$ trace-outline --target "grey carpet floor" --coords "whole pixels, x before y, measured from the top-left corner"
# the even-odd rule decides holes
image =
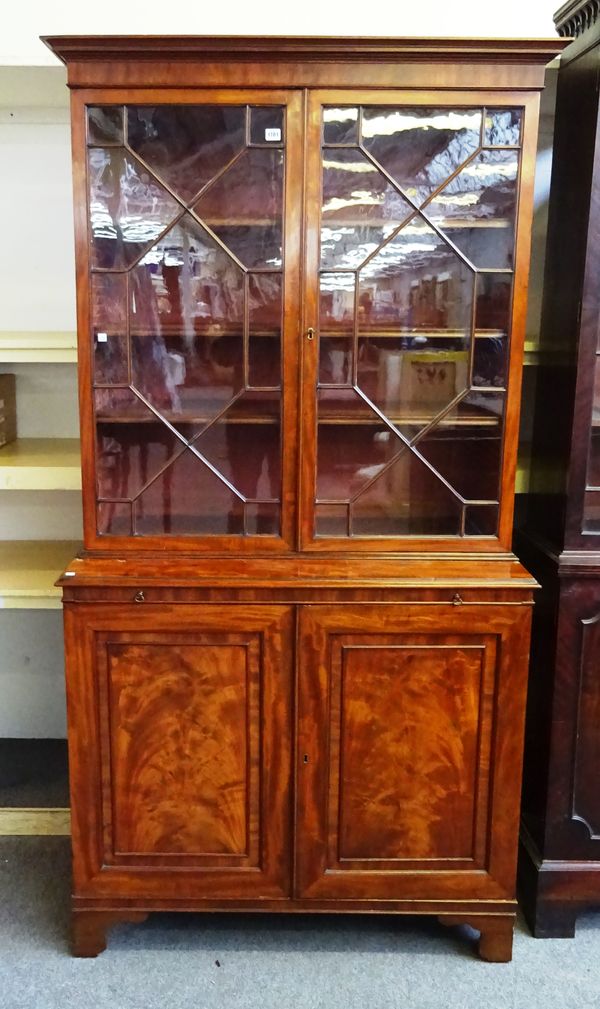
[[[0,843],[0,1009],[206,1009],[440,1009],[600,1009],[600,912],[581,915],[575,940],[534,940],[523,925],[518,926],[512,964],[490,965],[476,959],[472,932],[467,929],[446,929],[429,919],[377,917],[241,915],[152,915],[144,925],[122,925],[112,930],[107,951],[96,960],[76,960],[68,954],[69,851],[66,838],[1,838]]]

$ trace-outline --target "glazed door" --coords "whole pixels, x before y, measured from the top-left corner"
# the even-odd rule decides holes
[[[291,676],[292,614],[288,606],[121,606],[80,604],[66,613],[73,821],[77,894],[133,895],[164,900],[279,897],[289,893],[290,756],[292,680]]]
[[[202,90],[146,100],[143,93],[109,93],[109,100],[80,106],[79,130],[86,130],[87,162],[80,166],[87,188],[80,205],[88,207],[88,221],[82,224],[78,261],[90,292],[80,297],[80,333],[90,334],[81,348],[80,363],[93,394],[93,407],[84,399],[83,435],[87,546],[114,550],[156,548],[157,543],[197,550],[282,551],[291,545],[294,525],[295,477],[299,243],[302,157],[300,103],[296,93]]]
[[[509,548],[524,317],[521,275],[526,276],[536,107],[527,96],[447,93],[433,100],[431,95],[364,92],[352,104],[342,92],[316,92],[311,96],[309,118],[306,322],[308,339],[304,339],[303,545],[310,549],[384,550],[415,547],[434,538],[452,540],[453,549],[487,549],[498,536]]]
[[[525,606],[380,605],[303,607],[300,630],[297,844],[297,896],[314,899],[380,899],[513,898],[519,807],[518,788],[522,740],[522,711],[526,679],[529,612]]]

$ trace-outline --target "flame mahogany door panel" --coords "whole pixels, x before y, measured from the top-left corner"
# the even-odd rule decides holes
[[[73,645],[68,666],[69,701],[75,717],[71,753],[74,792],[75,874],[78,893],[143,895],[212,897],[279,897],[289,893],[289,799],[291,715],[291,608],[283,606],[187,605],[155,607],[79,606],[67,612],[67,633]]]
[[[510,784],[519,777],[524,669],[516,657],[526,648],[529,617],[527,607],[479,605],[455,608],[432,605],[378,605],[304,608],[301,619],[298,787],[297,896],[321,899],[502,898],[512,897],[518,816],[518,789]]]

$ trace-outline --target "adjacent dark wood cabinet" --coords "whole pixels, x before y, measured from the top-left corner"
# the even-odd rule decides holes
[[[99,953],[111,923],[160,910],[372,911],[436,915],[448,926],[467,921],[480,932],[480,955],[491,960],[510,960],[514,918],[520,770],[533,579],[510,552],[538,102],[545,66],[560,42],[357,39],[64,38],[47,40],[67,64],[72,97],[84,495],[85,549],[62,577],[65,613],[73,822],[75,951],[82,956]]]
[[[598,335],[600,316],[600,157],[599,148],[600,24],[598,3],[577,1],[564,5],[554,17],[560,34],[576,37],[562,54],[558,85],[545,286],[534,432],[532,486],[518,530],[516,550],[543,587],[534,611],[524,784],[520,889],[529,924],[536,936],[573,936],[578,910],[600,901],[600,792],[598,781],[600,750],[600,642],[597,629],[600,618],[600,411],[600,365]],[[548,472],[553,473],[553,486],[548,486]]]

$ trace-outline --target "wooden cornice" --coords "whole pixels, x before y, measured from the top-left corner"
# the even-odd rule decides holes
[[[489,62],[546,64],[560,52],[567,43],[558,39],[510,39],[350,37],[346,38],[307,36],[107,36],[45,36],[41,39],[65,64],[111,60],[153,61],[164,60],[184,62],[205,59],[236,62],[250,59],[263,62],[286,60],[297,62],[354,62],[380,60],[387,62]]]

